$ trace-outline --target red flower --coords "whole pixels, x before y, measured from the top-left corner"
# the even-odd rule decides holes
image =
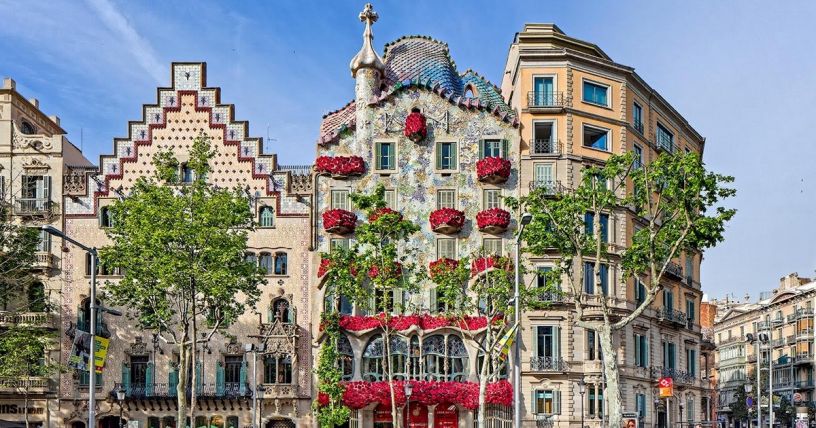
[[[404,135],[417,144],[427,136],[427,131],[426,118],[418,109],[414,108],[410,114],[406,118],[404,131]]]
[[[318,274],[317,272],[319,278],[324,276],[328,271],[330,269],[331,261],[330,259],[321,259],[318,271]]]
[[[431,212],[429,220],[430,220],[431,228],[435,230],[443,226],[447,226],[453,231],[459,231],[464,224],[465,220],[464,212],[451,208],[441,208]]]
[[[458,265],[458,261],[453,259],[445,258],[441,258],[441,259],[434,261],[429,264],[429,270],[431,279],[435,279],[438,275],[450,272],[456,269]]]
[[[325,230],[331,232],[336,231],[342,233],[346,233],[349,231],[354,230],[356,224],[357,218],[356,214],[342,209],[332,209],[322,214],[323,221]]]
[[[373,222],[385,215],[393,214],[397,216],[398,221],[402,221],[403,217],[402,214],[388,207],[383,207],[385,208],[380,208],[374,211],[369,217],[369,222]]]
[[[510,270],[510,263],[503,259],[497,256],[487,256],[474,259],[471,265],[471,275],[473,276],[485,271],[491,268],[500,268],[502,267],[507,270]],[[506,265],[501,266],[502,262]]]
[[[330,156],[319,156],[315,162],[315,168],[317,172],[343,176],[358,175],[365,173],[365,164],[361,156],[338,156],[334,157]]]
[[[422,330],[432,330],[443,327],[457,327],[463,330],[479,330],[487,326],[487,321],[486,317],[467,317],[461,318],[442,316],[412,314],[410,315],[399,315],[393,316],[388,319],[388,326],[393,329],[399,331],[405,331],[415,326]],[[340,317],[339,325],[343,330],[357,332],[369,330],[383,327],[386,319],[383,313],[373,316],[357,316],[345,315]]]
[[[412,390],[411,400],[425,405],[445,403],[458,405],[474,411],[478,407],[479,384],[475,382],[433,381],[417,381],[411,380]],[[343,396],[343,403],[353,409],[359,409],[374,403],[386,406],[391,406],[390,388],[387,381],[370,382],[360,381],[344,383],[345,389]],[[495,404],[507,406],[511,406],[513,393],[512,386],[508,381],[503,380],[496,382],[488,383],[485,397],[487,404]],[[393,386],[395,394],[395,404],[399,407],[404,406],[406,399],[404,392],[405,381],[395,381]]]
[[[480,181],[492,181],[496,183],[503,182],[509,178],[511,170],[511,164],[509,160],[498,157],[485,157],[477,162],[477,175]]]
[[[391,266],[385,266],[382,273],[386,275],[389,278],[394,278],[402,275],[402,268],[401,263],[398,262]],[[372,279],[379,277],[380,273],[380,269],[375,265],[370,268],[368,272],[368,277]]]
[[[508,211],[498,208],[493,208],[491,209],[485,210],[478,213],[476,218],[478,227],[480,229],[484,229],[488,227],[494,227],[500,229],[506,229],[510,222],[510,214]]]
[[[330,403],[330,396],[324,392],[320,392],[318,393],[317,402],[319,407],[325,407],[329,405]]]

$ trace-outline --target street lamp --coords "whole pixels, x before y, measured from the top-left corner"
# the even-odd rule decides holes
[[[581,397],[581,428],[584,428],[584,396],[586,392],[586,385],[583,379],[578,380],[579,393]]]
[[[744,384],[744,391],[747,398],[748,394],[752,392],[752,385],[750,384]],[[748,428],[752,427],[751,426],[751,419],[750,410],[752,409],[748,409]]]
[[[413,387],[410,381],[406,381],[404,387],[404,391],[406,398],[406,412],[405,423],[406,427],[410,427],[410,399],[412,392]]]
[[[678,418],[680,427],[682,428],[684,415],[683,416],[683,411],[684,407],[681,400],[681,402],[679,404],[679,416]]]
[[[98,253],[96,247],[89,247],[64,234],[63,232],[49,225],[43,225],[40,229],[52,235],[59,237],[87,252],[91,258],[91,279],[90,288],[89,315],[90,319],[89,334],[91,337],[91,343],[89,351],[89,365],[88,369],[90,379],[88,399],[88,427],[92,428],[96,426],[95,421],[95,381],[94,358],[96,330],[96,313],[97,309],[120,317],[122,313],[116,310],[99,306],[97,308],[96,299],[96,274],[98,262]]]
[[[123,403],[125,398],[126,392],[121,384],[120,384],[116,391],[116,395],[118,403],[120,408],[119,415],[119,427],[122,428],[123,426]]]
[[[252,374],[253,382],[253,388],[252,419],[252,428],[258,428],[257,419],[257,405],[259,386],[258,388],[257,369],[257,358],[258,352],[265,352],[267,346],[263,343],[257,345],[250,343],[244,344],[246,353],[253,353],[253,370]]]
[[[513,401],[514,405],[514,428],[521,428],[521,385],[520,362],[520,281],[520,246],[523,230],[532,220],[532,214],[524,212],[519,221],[520,226],[515,243],[515,271],[514,294],[514,318],[516,331],[513,346],[513,391],[514,397]]]
[[[760,343],[767,344],[771,341],[768,333],[758,333],[755,335],[749,332],[746,336],[746,340],[755,345],[755,354],[757,358],[757,364],[755,372],[757,380],[756,404],[757,416],[757,427],[761,428],[761,362]],[[770,348],[768,357],[769,363],[769,378],[768,382],[769,396],[769,426],[773,428],[773,403],[772,396],[773,394],[772,379],[773,366],[772,351]]]

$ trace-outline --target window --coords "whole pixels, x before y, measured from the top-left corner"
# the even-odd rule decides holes
[[[667,342],[663,341],[663,367],[672,370],[676,368],[676,345],[671,342]]]
[[[50,253],[51,249],[51,234],[46,231],[41,230],[39,234],[39,239],[36,251],[41,252]]]
[[[379,335],[372,338],[367,345],[363,352],[362,361],[362,379],[365,381],[379,381],[383,380],[384,376],[383,358],[384,352],[383,339]]]
[[[135,387],[138,389],[142,389],[146,387],[148,379],[148,374],[149,356],[134,356],[136,355],[130,357],[130,378],[129,380],[131,387]]]
[[[437,259],[447,258],[455,260],[457,259],[456,242],[456,238],[437,238]]]
[[[602,360],[602,350],[600,346],[599,338],[596,331],[589,329],[585,329],[586,336],[587,358],[589,360]]]
[[[556,390],[535,390],[533,399],[534,411],[535,414],[551,415],[560,414],[560,391]]]
[[[637,145],[633,145],[633,150],[635,154],[635,166],[634,164],[635,169],[639,169],[642,168],[643,164],[643,148]]]
[[[633,105],[633,126],[639,133],[643,134],[642,108],[636,101]]]
[[[271,253],[265,252],[261,252],[259,260],[259,265],[266,275],[271,275],[273,271],[273,258]]]
[[[694,259],[692,255],[686,253],[685,260],[685,274],[686,284],[691,285],[693,281],[694,273]]]
[[[331,190],[331,208],[336,209],[351,210],[351,203],[349,197],[349,190]]]
[[[556,326],[534,326],[535,339],[534,344],[534,354],[538,359],[538,364],[552,364],[554,359],[560,358],[560,328]]]
[[[608,86],[595,83],[585,80],[583,83],[583,101],[585,102],[608,107],[609,103],[608,96],[609,90]]]
[[[479,152],[479,158],[482,159],[486,157],[505,157],[508,150],[508,145],[507,141],[503,140],[495,139],[488,139],[480,141]]]
[[[688,374],[692,376],[696,376],[697,357],[697,353],[695,349],[687,348],[686,351],[686,370]]]
[[[534,83],[533,81],[534,91],[531,100],[531,107],[544,107],[555,106],[556,104],[554,89],[554,77],[545,77],[534,77]]]
[[[502,204],[501,190],[497,189],[485,189],[483,192],[483,209],[487,210],[495,208],[501,208]]]
[[[635,393],[635,407],[639,417],[645,419],[647,410],[646,401],[646,395],[642,393]]]
[[[583,146],[595,149],[603,150],[607,151],[610,150],[609,144],[609,130],[587,125],[583,125]]]
[[[672,311],[674,309],[673,300],[673,291],[667,288],[663,288],[663,304],[664,308],[668,311]]]
[[[264,360],[264,383],[273,384],[292,384],[292,357],[289,355],[268,355]]]
[[[602,242],[609,242],[609,214],[601,213],[600,216],[600,233]],[[595,213],[591,212],[585,212],[585,231],[586,235],[590,237],[594,240],[594,223]]]
[[[294,322],[294,319],[292,311],[289,301],[284,298],[279,298],[272,303],[269,315],[269,321],[270,323],[278,321],[282,323],[290,324]]]
[[[397,210],[397,202],[396,191],[394,190],[385,190],[384,197],[385,202],[387,207],[394,210]]]
[[[386,171],[395,170],[396,166],[396,159],[395,146],[393,142],[379,142],[375,144],[376,155],[375,153],[376,165],[376,169]]]
[[[539,266],[537,269],[536,281],[537,283],[537,288],[543,288],[547,287],[547,278],[548,274],[552,271],[552,266]]]
[[[89,385],[90,376],[88,371],[79,370],[77,371],[78,377],[78,382],[79,386],[86,389]],[[103,374],[102,373],[95,374],[96,381],[95,388],[100,388],[103,384]]]
[[[451,190],[437,190],[437,209],[446,208],[456,208],[456,195],[455,190]]]
[[[491,255],[502,256],[502,238],[483,238],[483,250],[485,255]]]
[[[225,356],[224,366],[225,380],[226,384],[237,388],[240,383],[241,373],[243,366],[243,356]]]
[[[647,293],[646,288],[642,281],[638,278],[635,278],[635,298],[638,305],[640,305],[644,303],[646,299],[646,295]]]
[[[274,275],[287,275],[287,253],[283,252],[276,252],[274,259]]]
[[[238,428],[239,426],[239,420],[238,416],[228,416],[226,420],[226,428]],[[176,425],[165,425],[165,427],[171,427]]]
[[[649,341],[647,335],[636,334],[634,335],[635,347],[635,366],[640,367],[649,367]]]
[[[687,298],[686,303],[686,312],[687,326],[690,330],[692,328],[696,320],[696,308],[695,301]]]
[[[554,191],[555,185],[553,170],[553,164],[549,163],[535,163],[534,166],[534,182],[536,188],[544,187],[549,191]]]
[[[595,282],[594,269],[595,263],[591,262],[584,262],[584,291],[588,294],[598,294],[598,291],[601,291],[603,294],[608,295],[608,281],[609,283],[608,265],[604,263],[600,263],[600,290],[597,290],[595,286]]]
[[[436,169],[446,171],[457,170],[457,148],[455,142],[438,142],[436,145]]]
[[[188,164],[183,164],[181,167],[181,171],[182,183],[188,184],[193,182],[195,179],[195,173],[192,168],[187,165]]]
[[[27,312],[45,312],[48,307],[46,299],[45,290],[43,283],[39,281],[34,281],[29,284],[27,288],[27,297],[28,305]]]
[[[333,250],[338,248],[348,250],[350,246],[350,239],[346,238],[332,238],[330,241],[330,250]]]
[[[555,132],[555,121],[538,121],[534,122],[533,135],[532,154],[552,154],[557,152]]]
[[[338,348],[340,370],[341,372],[342,380],[349,381],[353,378],[354,366],[354,354],[349,340],[347,336],[341,335],[338,340],[337,348]]]
[[[274,226],[274,208],[267,206],[262,206],[259,211],[259,223],[260,227],[268,228]]]
[[[109,228],[113,226],[113,223],[109,208],[108,206],[104,206],[99,208],[99,221],[100,227]]]
[[[29,135],[36,134],[37,131],[35,127],[29,122],[25,120],[23,120],[20,125],[20,129],[21,133]]]
[[[161,428],[160,419],[159,417],[154,417],[152,416],[147,418],[147,428]]]
[[[245,254],[245,262],[248,263],[253,264],[253,265],[257,264],[257,257],[254,253],[248,252],[246,253]]]
[[[34,176],[24,175],[22,178],[21,197],[17,200],[21,211],[27,213],[41,213],[50,207],[49,203],[51,195],[51,177],[47,176]]]
[[[588,411],[587,413],[591,416],[595,416],[600,417],[604,414],[603,395],[603,390],[604,388],[602,384],[587,384],[586,388],[588,392]]]
[[[673,138],[674,140],[674,135],[665,127],[658,122],[656,132],[656,141],[658,147],[665,150],[669,152],[674,152],[675,148]]]
[[[686,399],[686,418],[689,424],[693,423],[694,419],[694,397],[690,397]]]

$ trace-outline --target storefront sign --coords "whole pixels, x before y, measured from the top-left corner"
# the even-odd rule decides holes
[[[24,405],[12,404],[0,404],[0,414],[19,414],[21,415],[25,413],[26,409]],[[44,408],[40,407],[28,407],[28,415],[39,415],[44,414]]]
[[[392,422],[392,416],[391,409],[390,405],[384,405],[380,404],[374,409],[373,416],[373,422],[380,423],[384,422],[388,423]]]
[[[457,407],[452,404],[440,404],[436,406],[434,414],[434,426],[437,428],[458,428],[459,414]]]
[[[670,377],[664,377],[659,379],[658,386],[659,384],[659,397],[662,398],[673,397],[673,379]]]
[[[427,406],[419,403],[409,403],[408,407],[407,422],[405,425],[408,428],[427,428],[429,424],[428,410]]]

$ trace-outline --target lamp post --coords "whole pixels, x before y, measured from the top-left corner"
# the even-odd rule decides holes
[[[757,420],[757,428],[761,428],[762,424],[761,419],[761,380],[762,362],[760,350],[760,343],[766,344],[770,342],[769,334],[759,332],[755,335],[751,333],[746,334],[747,342],[755,344],[755,354],[757,358],[755,374],[756,374],[757,384],[756,400]],[[772,383],[772,361],[771,350],[770,348],[768,357],[769,363],[769,382],[769,420],[771,428],[773,427],[773,410],[772,395],[773,391],[771,383]],[[756,330],[760,330],[758,326]]]
[[[681,428],[682,428],[683,422],[683,413],[684,407],[682,403],[682,401],[678,400],[679,402],[679,412],[678,421]]]
[[[752,389],[752,385],[750,384],[746,384],[745,383],[744,388],[746,398],[750,392],[751,394]],[[750,410],[752,409],[748,409],[748,428],[751,428],[751,419]]]
[[[583,379],[578,380],[579,393],[581,397],[581,428],[584,428],[584,396],[586,392],[586,385]]]
[[[59,237],[85,251],[90,255],[91,261],[91,269],[89,307],[89,315],[90,319],[89,334],[91,337],[91,342],[89,352],[89,365],[88,369],[89,373],[88,416],[88,428],[95,428],[96,399],[95,395],[96,375],[94,365],[94,358],[96,330],[96,317],[97,309],[103,312],[107,312],[116,316],[122,316],[121,312],[109,308],[97,307],[96,300],[96,275],[98,260],[98,253],[96,247],[89,247],[64,234],[63,232],[49,225],[43,225],[40,229],[52,235]]]
[[[125,397],[125,391],[121,384],[120,384],[116,391],[117,400],[120,408],[118,425],[121,428],[123,427],[123,404]]]
[[[253,392],[252,415],[252,428],[258,428],[257,419],[257,411],[258,391],[259,391],[257,375],[257,358],[258,352],[265,352],[265,344],[257,345],[250,343],[245,344],[245,352],[253,354],[253,365],[252,372]]]
[[[412,394],[412,389],[413,387],[410,381],[406,381],[404,385],[404,391],[406,398],[406,407],[405,424],[406,428],[410,427],[410,398]]]
[[[261,415],[263,411],[263,400],[265,392],[265,388],[261,387],[260,385],[257,389],[257,393],[258,399],[260,402],[260,407],[258,417],[259,427],[262,423],[262,420]]]
[[[516,329],[513,347],[513,391],[514,397],[513,401],[514,407],[514,428],[521,428],[521,386],[520,363],[520,306],[520,248],[522,233],[526,225],[530,223],[533,216],[529,213],[523,213],[520,218],[519,222],[520,226],[515,242],[515,263],[514,300],[514,317]]]

